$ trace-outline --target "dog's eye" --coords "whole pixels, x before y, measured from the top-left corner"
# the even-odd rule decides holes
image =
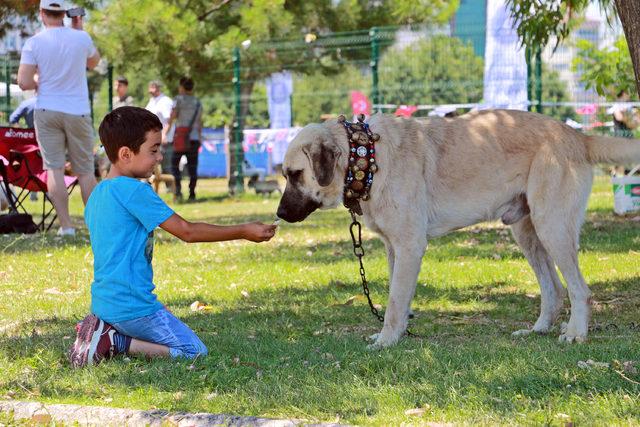
[[[296,182],[301,178],[303,170],[294,170],[294,171],[290,171],[288,174],[288,180],[292,182],[292,183]]]

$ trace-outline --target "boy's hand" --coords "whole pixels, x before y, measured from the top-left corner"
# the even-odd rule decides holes
[[[254,242],[261,242],[270,240],[275,234],[276,228],[277,230],[277,225],[267,225],[260,222],[255,222],[251,223],[244,224],[244,239]]]

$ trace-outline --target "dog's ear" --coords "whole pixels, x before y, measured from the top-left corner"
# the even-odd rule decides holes
[[[323,141],[312,144],[304,149],[303,150],[309,159],[315,176],[320,186],[325,187],[329,185],[333,181],[336,163],[341,153],[337,148],[326,142]]]

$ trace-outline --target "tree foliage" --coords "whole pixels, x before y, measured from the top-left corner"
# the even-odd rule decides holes
[[[576,18],[586,9],[591,0],[552,0],[548,1],[532,0],[507,0],[519,34],[523,44],[532,48],[542,48],[548,44],[551,36],[557,37],[556,47],[566,38],[579,22]],[[633,71],[635,75],[636,90],[640,95],[640,46],[640,4],[637,0],[598,0],[599,5],[607,14],[610,21],[615,14],[620,18],[628,43]],[[595,88],[600,85],[596,80],[591,83]]]
[[[410,45],[403,49],[397,50],[390,49],[383,57],[380,64],[381,74],[380,80],[384,103],[403,104],[436,104],[477,102],[481,100],[483,92],[483,58],[476,56],[472,47],[459,39],[442,36],[435,36]]]
[[[542,71],[542,98],[543,102],[558,103],[566,102],[570,101],[567,91],[567,83],[561,80],[558,72],[554,70],[550,70],[547,66],[543,64]],[[562,121],[564,121],[569,118],[574,120],[576,117],[576,113],[574,107],[564,106],[555,106],[551,107],[543,107],[543,113]]]
[[[577,43],[578,53],[572,64],[575,71],[580,71],[580,80],[587,89],[594,88],[599,95],[614,98],[621,89],[630,94],[634,93],[635,86],[634,71],[625,37],[620,37],[611,48],[598,49],[591,41],[581,40]]]
[[[531,0],[507,0],[507,4],[510,8],[521,41],[526,46],[543,48],[547,46],[552,36],[556,37],[556,46],[568,37],[571,32],[580,22],[579,18],[592,0],[553,0],[549,1]],[[599,0],[602,8],[612,17],[614,11],[613,7],[608,0]]]
[[[364,75],[362,71],[352,64],[344,67],[339,76],[331,75],[324,75],[319,72],[306,75],[296,75],[294,81],[294,93],[292,98],[293,122],[299,125],[321,121],[322,114],[350,114],[352,110],[350,98],[351,91],[357,90],[369,95],[371,86],[371,77]]]
[[[39,0],[2,0],[0,3],[0,38],[4,37],[8,31],[21,28],[16,28],[15,24],[11,18],[20,16],[32,21],[36,19],[39,2]]]
[[[331,0],[260,0],[246,1],[220,0],[212,6],[209,0],[114,0],[101,10],[95,11],[90,28],[104,54],[117,69],[127,73],[153,69],[162,80],[175,81],[182,75],[189,74],[199,83],[199,87],[214,91],[222,84],[229,84],[232,78],[232,48],[241,46],[244,41],[252,40],[249,48],[242,51],[242,81],[255,82],[289,65],[316,71],[324,66],[335,66],[333,62],[327,61],[313,49],[283,50],[270,49],[263,44],[268,41],[297,38],[301,41],[306,33],[322,34],[333,31],[367,28],[373,25],[388,25],[426,19],[444,21],[455,11],[458,1],[450,2],[439,0],[435,2],[403,0],[399,1]]]

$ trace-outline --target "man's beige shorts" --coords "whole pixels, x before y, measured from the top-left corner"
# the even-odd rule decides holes
[[[37,139],[39,144],[45,169],[63,169],[66,162],[66,152],[68,151],[72,169],[75,174],[82,175],[94,172],[94,158],[93,154],[94,136],[90,115],[74,115],[61,112],[41,109],[36,109],[34,113],[34,119]]]

